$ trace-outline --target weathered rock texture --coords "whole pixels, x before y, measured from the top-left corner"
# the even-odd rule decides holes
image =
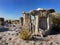
[[[34,27],[35,31],[35,34],[39,33],[38,34],[42,34],[42,32],[44,33],[44,31],[41,30],[50,30],[51,26],[50,19],[50,15],[47,15],[54,12],[55,12],[54,9],[45,10],[43,9],[36,9],[38,10],[34,10],[28,13],[23,12],[25,13],[23,13],[24,17],[20,20],[20,25],[19,24],[15,26],[12,25],[14,24],[10,24],[8,23],[7,25],[0,27],[0,45],[60,45],[60,34],[52,35],[48,35],[47,37],[43,37],[41,38],[42,35],[40,36],[41,37],[37,36],[32,40],[23,40],[19,38],[19,34],[21,29],[20,27],[21,24],[23,28],[30,30]],[[31,15],[35,16],[34,17],[34,22],[33,20],[34,23],[31,22]],[[39,32],[40,29],[40,33]],[[23,19],[23,20],[22,21],[22,19]],[[9,21],[8,20],[8,22],[9,22]],[[10,22],[11,22],[11,21],[10,20]],[[18,21],[17,22],[18,24]],[[16,23],[16,22],[15,21],[15,23]],[[19,25],[19,26],[18,27],[18,25]],[[34,25],[34,26],[33,27],[33,25]],[[48,31],[48,33],[49,33],[49,32]]]
[[[34,27],[35,34],[38,34],[39,33],[39,29],[41,29],[45,31],[45,30],[49,31],[50,30],[52,26],[50,18],[51,16],[48,14],[55,12],[55,10],[53,9],[49,9],[47,10],[39,8],[39,9],[34,10],[27,13],[25,12],[23,12],[23,25],[24,29],[32,30]],[[32,19],[31,15],[34,16],[34,20],[33,18],[34,22],[32,24]]]
[[[0,45],[60,45],[60,39],[59,41],[60,37],[60,34],[54,35],[49,35],[46,37],[40,38],[42,37],[35,37],[38,39],[28,40],[24,40],[20,39],[18,33],[19,35],[20,29],[18,28],[13,28],[15,27],[11,28],[10,30],[5,31],[4,32],[5,28],[4,29],[1,33],[0,31]]]

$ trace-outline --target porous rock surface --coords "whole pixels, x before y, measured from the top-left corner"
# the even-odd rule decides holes
[[[60,45],[60,34],[56,35],[49,35],[46,37],[44,37],[38,40],[24,40],[20,39],[18,35],[20,30],[19,28],[13,28],[13,30],[11,30],[0,32],[0,45]],[[11,27],[11,29],[12,29],[12,28]]]

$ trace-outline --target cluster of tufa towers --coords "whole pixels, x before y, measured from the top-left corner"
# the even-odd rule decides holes
[[[34,32],[35,34],[38,34],[40,30],[44,30],[45,31],[45,30],[50,30],[52,28],[52,23],[51,23],[51,20],[50,20],[51,18],[50,16],[52,16],[49,14],[54,13],[55,11],[54,9],[48,9],[48,10],[45,10],[46,9],[38,8],[39,9],[33,10],[27,13],[27,12],[24,12],[22,13],[23,14],[23,17],[20,18],[20,25],[23,27],[23,29],[25,29],[31,31],[34,30]],[[32,17],[32,16],[34,16]],[[34,18],[33,18],[34,17]]]
[[[34,31],[35,34],[38,34],[40,30],[47,31],[51,30],[52,26],[51,19],[52,13],[56,12],[55,11],[54,9],[50,9],[46,10],[41,8],[39,8],[35,10],[31,10],[30,12],[22,12],[23,16],[24,17],[20,17],[20,20],[14,21],[12,21],[12,23],[16,22],[14,23],[19,22],[18,24],[21,24],[19,25],[23,28],[21,29],[32,31]],[[5,18],[0,18],[0,25],[3,25],[4,19]],[[10,20],[10,22],[11,22],[11,21]]]

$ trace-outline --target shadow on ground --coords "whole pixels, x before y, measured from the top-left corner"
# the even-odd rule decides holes
[[[1,29],[0,27],[0,32],[10,31],[8,30],[10,29],[2,27]]]
[[[60,28],[56,27],[53,27],[50,34],[48,35],[55,35],[60,34]]]

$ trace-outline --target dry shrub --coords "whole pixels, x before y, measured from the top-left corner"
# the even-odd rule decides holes
[[[24,40],[32,39],[31,38],[32,32],[30,32],[27,30],[22,30],[19,35],[19,39],[20,38]]]

